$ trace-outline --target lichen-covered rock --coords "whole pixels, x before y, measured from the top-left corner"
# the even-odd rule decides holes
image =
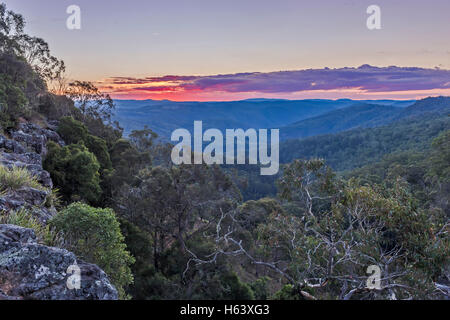
[[[0,195],[0,213],[24,208],[27,209],[42,222],[46,223],[50,218],[56,214],[55,208],[46,201],[53,187],[53,184],[49,172],[43,169],[42,162],[47,151],[46,146],[47,142],[51,140],[63,146],[65,144],[56,132],[48,129],[43,129],[34,124],[28,123],[20,123],[17,130],[10,132],[11,139],[5,136],[0,134],[0,165],[10,168],[17,167],[24,168],[37,178],[40,184],[48,190],[39,190],[31,188],[22,188],[18,190],[7,190]]]
[[[76,259],[75,255],[67,250],[45,246],[37,243],[35,234],[33,230],[23,228],[11,225],[0,225],[0,299],[74,300],[116,300],[118,296],[117,291],[112,285],[103,271],[95,265],[84,263]],[[81,271],[81,289],[69,289],[68,280],[71,275],[66,272],[71,265],[77,265]]]
[[[21,209],[28,209],[38,220],[44,224],[57,213],[56,209],[52,205],[48,203],[47,198],[50,196],[51,190],[41,190],[28,187],[23,187],[17,190],[10,190],[1,195],[0,200],[0,214],[2,212],[17,211]]]
[[[42,159],[47,153],[47,141],[53,141],[64,147],[65,143],[55,131],[47,129],[43,129],[37,125],[30,123],[20,123],[18,129],[10,133],[11,139],[8,138],[0,134],[0,164],[9,167],[15,166],[18,167],[25,168],[38,178],[41,183],[46,187],[52,188],[53,186],[50,178],[50,174],[42,168]]]

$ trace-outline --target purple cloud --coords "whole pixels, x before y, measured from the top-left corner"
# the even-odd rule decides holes
[[[419,90],[450,89],[450,70],[392,66],[388,67],[376,67],[368,65],[364,65],[357,68],[342,68],[332,69],[328,68],[320,69],[311,69],[292,71],[284,71],[264,73],[244,73],[204,76],[165,76],[161,77],[133,78],[117,77],[112,79],[112,84],[134,84],[138,85],[161,82],[171,82],[170,90],[180,89],[186,91],[194,90],[211,91],[219,91],[232,93],[247,92],[276,93],[288,93],[304,91],[343,89],[357,88],[369,92],[385,92]],[[148,86],[140,86],[138,90],[156,91],[154,87]]]

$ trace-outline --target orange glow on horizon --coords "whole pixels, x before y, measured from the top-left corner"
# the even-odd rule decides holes
[[[279,99],[297,100],[306,99],[342,99],[347,98],[357,100],[384,99],[407,100],[415,100],[431,96],[450,96],[450,89],[419,90],[403,91],[375,92],[370,92],[356,88],[352,89],[317,90],[303,91],[291,93],[278,93],[244,92],[233,93],[220,91],[186,90],[174,86],[174,90],[166,90],[150,92],[139,90],[133,90],[133,87],[128,86],[124,87],[120,86],[119,88],[103,88],[104,92],[110,94],[113,99],[128,100],[154,100],[189,101],[232,101],[256,98]]]

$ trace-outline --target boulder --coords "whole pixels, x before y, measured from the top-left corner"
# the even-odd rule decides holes
[[[42,245],[37,243],[35,234],[33,230],[11,225],[0,225],[0,299],[12,300],[16,299],[59,300],[115,300],[119,297],[117,291],[110,282],[107,276],[98,266],[77,260],[74,254],[66,250]],[[78,266],[81,271],[81,282],[80,289],[71,289],[67,284],[71,274],[67,274],[69,266]]]

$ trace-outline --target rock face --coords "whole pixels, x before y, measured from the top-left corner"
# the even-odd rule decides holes
[[[49,300],[114,300],[118,298],[116,289],[112,286],[104,272],[98,266],[87,264],[77,260],[74,254],[63,249],[49,247],[38,244],[33,230],[23,228],[11,225],[0,225],[0,299],[16,300],[26,299]],[[67,269],[72,265],[77,265],[81,271],[81,289],[69,289],[67,283],[71,274],[67,274]]]
[[[63,249],[48,247],[37,243],[34,231],[11,225],[0,225],[0,300],[19,300],[26,299],[49,300],[85,300],[96,299],[105,300],[114,300],[118,298],[117,291],[108,280],[107,276],[98,266],[77,260],[74,254]],[[50,140],[64,146],[64,142],[54,130],[58,124],[52,124],[52,129],[43,129],[32,123],[21,123],[17,130],[10,132],[9,137],[0,134],[0,165],[10,168],[15,167],[25,168],[36,177],[44,188],[39,189],[25,187],[15,190],[10,190],[0,193],[0,215],[24,208],[30,211],[43,225],[57,213],[55,209],[48,200],[53,184],[49,173],[42,168],[42,161],[47,152],[46,144]],[[67,282],[71,274],[67,274],[69,266],[78,266],[81,271],[81,289],[69,289]]]
[[[53,141],[63,146],[64,142],[55,131],[47,129],[43,129],[34,124],[28,123],[23,123],[19,125],[18,130],[11,132],[11,139],[0,134],[0,164],[9,168],[16,167],[25,168],[38,179],[42,186],[48,188],[48,190],[41,190],[25,187],[19,190],[9,190],[0,196],[0,212],[4,211],[17,210],[21,208],[25,208],[31,211],[40,221],[44,223],[54,215],[56,214],[56,210],[46,202],[53,184],[49,173],[42,168],[42,158],[46,155],[47,151],[46,145],[49,140]]]
[[[18,130],[12,132],[11,136],[13,140],[20,142],[29,150],[38,154],[44,157],[47,151],[46,146],[47,142],[51,140],[63,146],[64,142],[56,132],[52,130],[47,129],[43,129],[37,125],[30,123],[22,123],[18,125]]]

